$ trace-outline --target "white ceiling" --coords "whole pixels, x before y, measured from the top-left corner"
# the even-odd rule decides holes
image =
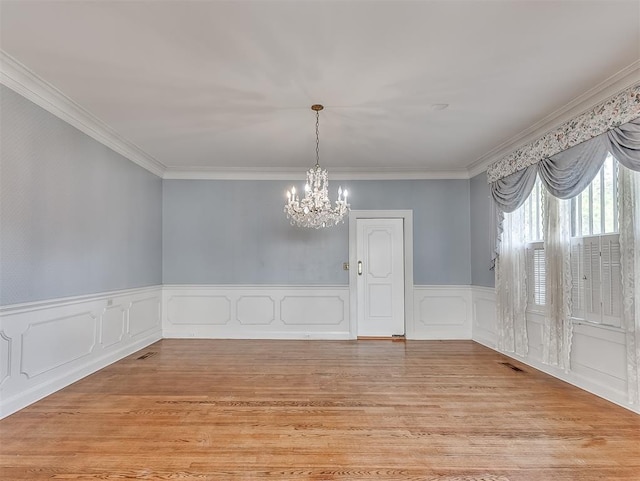
[[[309,105],[322,102],[325,106],[320,118],[320,161],[333,172],[467,172],[524,132],[574,99],[622,71],[640,63],[640,0],[562,1],[398,1],[67,1],[1,0],[0,48],[159,162],[172,171],[243,171],[296,172],[315,163],[315,119]],[[446,110],[434,110],[433,104],[450,104]]]

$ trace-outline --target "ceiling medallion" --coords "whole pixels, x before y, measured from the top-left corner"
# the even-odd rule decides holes
[[[325,107],[315,104],[310,108],[316,112],[316,162],[315,167],[307,171],[307,179],[304,189],[304,199],[299,199],[294,186],[287,193],[287,200],[284,210],[293,225],[310,228],[321,228],[337,224],[344,221],[350,210],[350,206],[347,202],[348,192],[339,185],[338,192],[338,197],[333,208],[328,195],[328,173],[326,169],[322,169],[319,164],[319,112]]]

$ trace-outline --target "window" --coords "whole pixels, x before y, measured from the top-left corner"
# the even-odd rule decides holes
[[[572,283],[572,315],[574,319],[617,327],[621,327],[622,293],[620,248],[618,230],[618,204],[617,191],[618,167],[617,162],[610,154],[591,184],[571,202],[571,244],[570,248]],[[543,233],[545,189],[537,179],[531,194],[522,207],[524,218],[524,236],[526,240],[528,311],[544,312],[546,301],[546,272]]]
[[[610,154],[590,185],[572,201],[572,229],[571,252],[572,294],[572,317],[590,322],[620,327],[621,323],[622,297],[620,248],[618,230],[618,207],[617,188],[618,168],[617,163]]]
[[[602,167],[589,186],[572,201],[572,236],[577,237],[618,232],[618,208],[617,193],[618,163],[609,153]]]
[[[535,182],[532,192],[523,205],[527,261],[527,271],[528,309],[534,311],[543,311],[546,303],[546,278],[545,253],[543,239],[543,222],[544,218],[543,211],[545,190],[542,186],[539,178]]]
[[[620,327],[621,323],[622,295],[619,234],[609,234],[600,236],[577,237],[572,239],[571,251],[572,289],[572,317],[596,323]]]
[[[528,243],[526,248],[527,252],[527,271],[528,283],[527,287],[528,291],[528,309],[534,311],[543,311],[546,304],[546,277],[545,254],[544,245],[542,241],[536,242]]]
[[[539,178],[537,178],[531,193],[521,208],[524,209],[525,235],[526,242],[543,241],[543,210],[545,190],[542,185]]]

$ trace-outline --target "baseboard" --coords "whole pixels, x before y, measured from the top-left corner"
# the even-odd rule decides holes
[[[585,377],[577,375],[571,372],[566,373],[562,370],[556,367],[547,365],[535,360],[525,357],[519,356],[513,353],[496,350],[500,353],[510,358],[514,359],[535,369],[590,393],[606,400],[635,413],[640,415],[640,406],[631,405],[626,400],[626,394],[617,390],[595,382]],[[475,341],[481,344],[483,343],[479,341]]]
[[[2,345],[0,360],[0,418],[7,416],[52,393],[148,345],[161,339],[161,287],[154,286],[78,297],[42,301],[2,307],[0,311],[0,338]]]
[[[529,352],[527,356],[521,356],[497,349],[496,300],[494,289],[473,287],[474,309],[473,340],[478,343],[540,371],[636,413],[640,414],[640,406],[628,403],[625,387],[626,381],[624,332],[618,330],[596,326],[575,326],[570,370],[566,372],[562,369],[544,364],[541,360],[542,346],[542,337],[541,328],[544,316],[534,313],[528,314],[527,324],[529,333]],[[599,352],[600,356],[594,358],[593,352]]]

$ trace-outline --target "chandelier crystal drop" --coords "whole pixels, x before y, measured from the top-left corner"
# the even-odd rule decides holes
[[[317,229],[337,224],[344,221],[350,210],[350,206],[347,201],[348,191],[339,186],[338,191],[338,197],[333,208],[328,195],[328,173],[326,169],[322,169],[319,164],[319,111],[323,109],[322,105],[315,104],[311,107],[316,113],[316,164],[314,168],[308,170],[306,174],[307,179],[304,189],[304,198],[300,199],[294,186],[287,193],[287,201],[284,208],[284,212],[291,221],[291,225]]]

